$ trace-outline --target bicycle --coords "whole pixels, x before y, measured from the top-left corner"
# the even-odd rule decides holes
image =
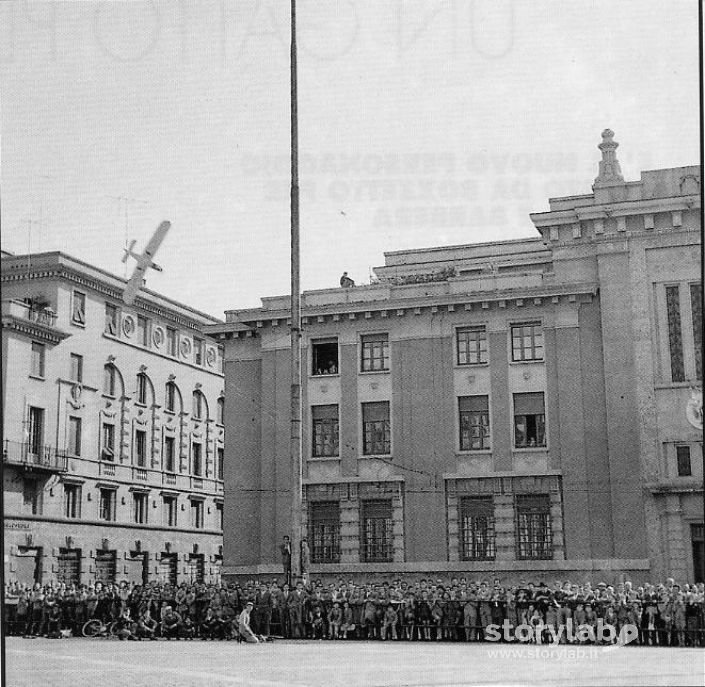
[[[101,620],[96,617],[85,622],[82,628],[82,635],[89,638],[100,637],[104,638],[111,637],[116,637],[118,632],[120,629],[120,622],[116,620],[106,624]]]

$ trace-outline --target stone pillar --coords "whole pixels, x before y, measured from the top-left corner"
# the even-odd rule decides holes
[[[405,558],[404,537],[404,514],[402,486],[397,484],[397,491],[392,500],[393,539],[393,562],[404,562]]]
[[[357,494],[357,485],[348,484],[348,493],[341,498],[340,503],[340,535],[341,563],[358,563],[360,559],[359,551],[360,547],[359,536],[359,502]]]
[[[500,493],[494,494],[495,520],[496,560],[501,561],[515,560],[515,537],[514,500],[512,494]]]
[[[552,531],[552,539],[553,543],[554,559],[561,560],[565,560],[565,546],[563,526],[563,516],[561,498],[561,494],[558,489],[552,488],[550,492],[550,508]]]
[[[687,563],[688,557],[686,553],[684,532],[680,496],[676,494],[669,494],[666,498],[666,505],[664,519],[664,528],[667,540],[667,549],[668,553],[666,574],[678,580],[683,581],[688,579]]]
[[[455,480],[447,482],[446,492],[447,526],[448,560],[452,562],[460,561],[459,527],[458,514],[458,497],[455,488]]]

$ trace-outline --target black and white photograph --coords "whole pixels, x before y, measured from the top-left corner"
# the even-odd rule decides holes
[[[703,433],[703,4],[694,0],[6,0],[0,3],[0,187],[2,339],[2,603],[0,680],[9,687],[463,687],[705,685],[705,509]]]

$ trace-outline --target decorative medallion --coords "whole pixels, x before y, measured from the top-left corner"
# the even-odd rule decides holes
[[[134,318],[130,315],[124,315],[122,325],[123,332],[127,338],[131,337],[135,330],[135,322]]]
[[[208,347],[206,351],[206,362],[209,367],[213,367],[215,363],[216,359],[216,352],[214,348]]]
[[[691,387],[691,397],[686,406],[686,417],[689,423],[698,430],[703,430],[703,398],[702,389]]]
[[[157,349],[161,348],[165,340],[165,333],[162,327],[156,326],[153,331],[152,336],[154,345]]]
[[[190,339],[182,338],[180,342],[180,352],[182,357],[186,358],[191,355],[192,345]]]

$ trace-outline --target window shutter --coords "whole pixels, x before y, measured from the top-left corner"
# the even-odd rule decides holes
[[[312,406],[312,416],[313,420],[333,420],[338,419],[338,405],[318,405],[316,406]]]
[[[476,396],[471,396],[459,397],[458,401],[459,405],[459,410],[462,412],[488,412],[488,396],[484,395],[478,395]]]
[[[368,422],[389,421],[389,402],[375,402],[371,403],[363,403],[363,421]]]
[[[544,404],[544,396],[543,392],[537,392],[533,393],[526,393],[514,394],[514,415],[536,415],[545,413]]]

